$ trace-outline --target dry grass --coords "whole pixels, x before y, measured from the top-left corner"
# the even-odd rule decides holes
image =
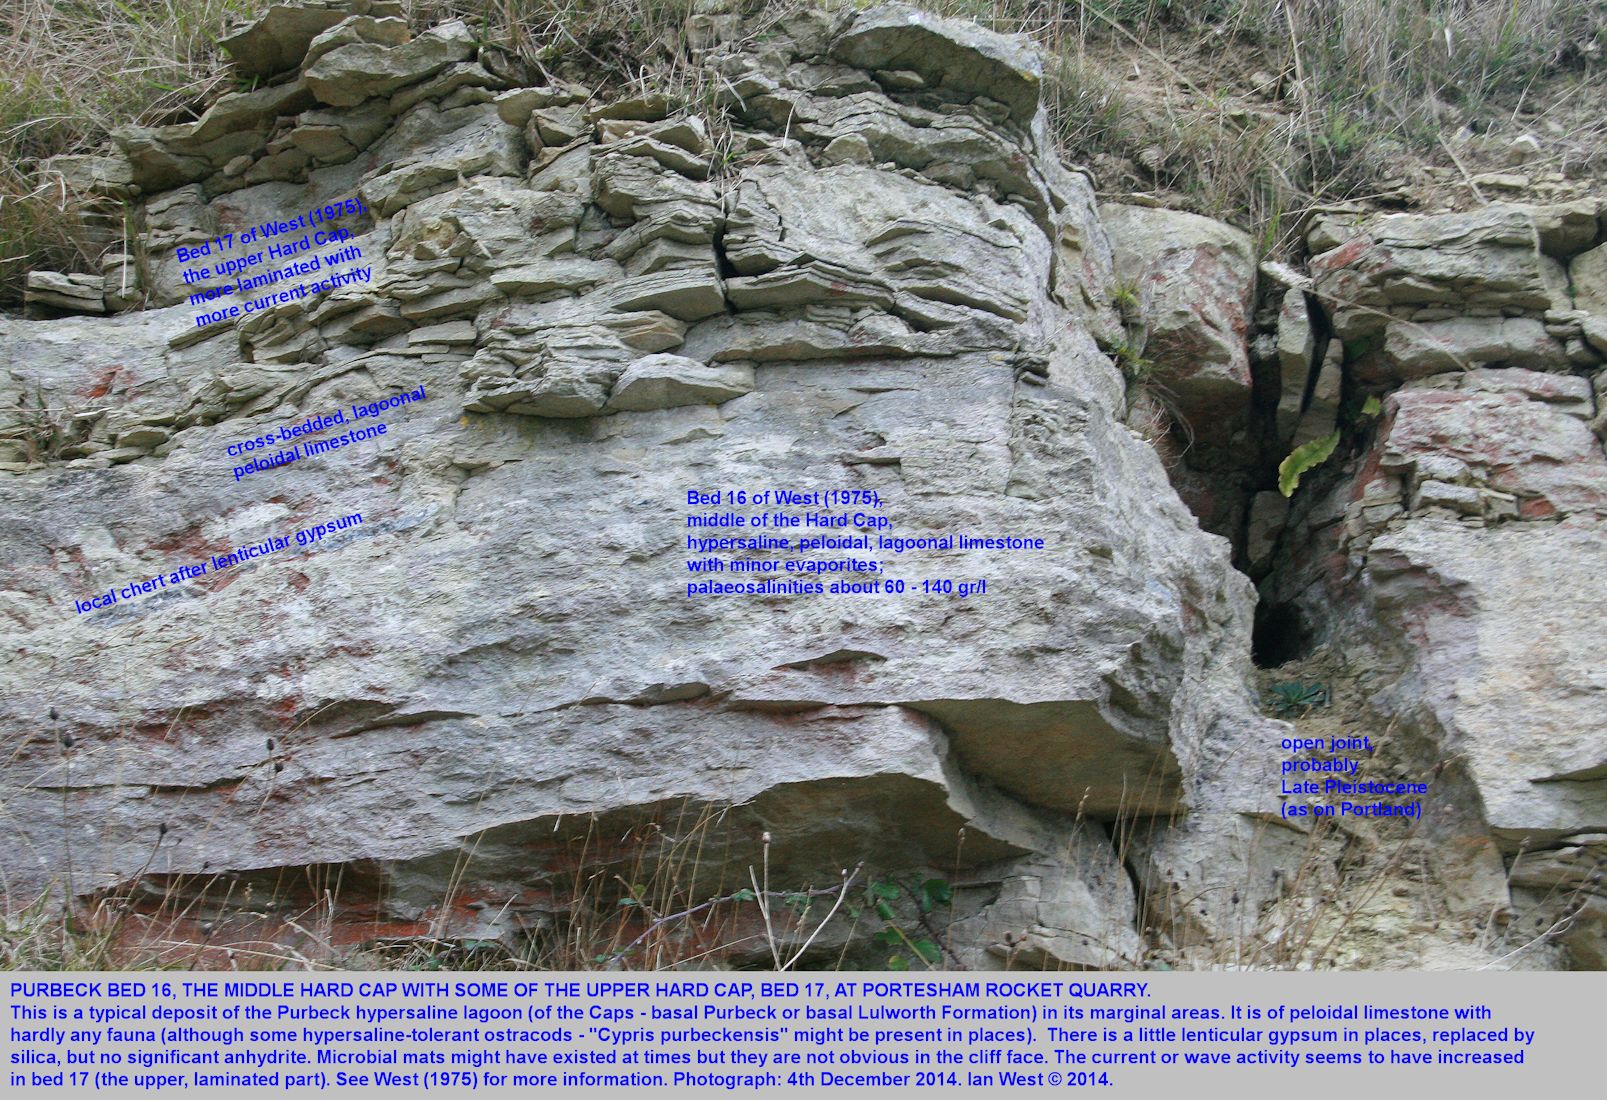
[[[420,915],[397,917],[384,874],[356,865],[316,865],[245,872],[155,873],[156,853],[173,843],[163,828],[143,869],[114,887],[87,889],[75,878],[70,855],[61,863],[59,881],[31,901],[16,895],[0,874],[0,970],[299,969],[397,969],[660,970],[749,964],[783,970],[833,968],[874,934],[942,941],[937,912],[917,907],[918,889],[891,890],[892,877],[873,879],[862,866],[843,869],[818,883],[786,881],[772,869],[770,833],[754,837],[751,820],[738,808],[685,803],[637,813],[560,819],[532,852],[524,890],[494,906],[475,896],[483,878],[502,879],[507,868],[486,865],[483,835],[466,840],[445,872],[440,896]],[[90,836],[74,825],[71,802],[63,793],[63,835]],[[876,916],[891,897],[891,920]]]
[[[1300,210],[1337,199],[1365,198],[1379,189],[1393,155],[1435,149],[1463,125],[1583,89],[1588,103],[1607,47],[1607,4],[1597,0],[1067,0],[923,0],[923,6],[1036,38],[1050,51],[1050,102],[1067,155],[1079,162],[1101,157],[1131,166],[1135,185],[1163,189],[1256,232],[1265,252],[1286,251]],[[82,200],[37,173],[38,161],[54,154],[94,149],[117,124],[188,118],[228,84],[214,41],[230,17],[262,9],[268,0],[13,0],[0,11],[0,301],[16,300],[25,268],[92,269],[98,257],[73,216]],[[695,0],[410,0],[407,11],[417,25],[460,16],[479,29],[484,41],[503,45],[546,69],[577,64],[605,82],[650,86],[685,76],[689,68],[684,29]],[[1238,100],[1249,57],[1275,79],[1268,111],[1246,111]],[[800,0],[739,0],[742,11],[782,19]],[[1161,95],[1134,96],[1128,77],[1136,73]]]
[[[1335,201],[1376,199],[1391,191],[1401,162],[1437,158],[1464,127],[1479,131],[1556,100],[1600,98],[1602,58],[1607,57],[1607,2],[1580,0],[1179,0],[938,0],[930,5],[1039,40],[1051,53],[1049,103],[1068,159],[1102,164],[1105,187],[1160,191],[1202,213],[1229,220],[1253,232],[1264,254],[1296,252],[1300,213]]]
[[[569,60],[605,79],[634,78],[684,64],[686,57],[684,25],[696,6],[696,0],[627,0],[617,3],[602,3],[595,0],[412,0],[406,6],[414,25],[424,26],[459,17],[478,29],[482,40],[503,45],[550,67]],[[742,3],[743,9],[753,13],[766,6],[763,0]]]
[[[39,161],[57,154],[89,151],[100,145],[113,127],[132,122],[154,123],[190,116],[227,84],[217,61],[216,39],[230,16],[262,5],[255,0],[10,0],[0,7],[0,301],[17,298],[26,268],[81,270],[99,260],[73,216],[84,199],[37,172]]]
[[[0,86],[0,126],[9,156],[23,161],[90,146],[116,125],[138,120],[155,121],[196,108],[221,86],[222,78],[214,71],[215,41],[229,16],[262,6],[247,0],[152,0],[137,4],[106,0],[14,0],[0,12],[0,54],[4,60],[5,81]]]

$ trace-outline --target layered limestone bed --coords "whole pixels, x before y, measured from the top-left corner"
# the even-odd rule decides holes
[[[577,872],[630,870],[624,837],[644,822],[696,821],[714,837],[685,871],[693,900],[745,886],[756,863],[789,888],[830,886],[844,868],[953,881],[948,965],[1139,966],[1159,944],[1214,962],[1296,889],[1296,865],[1338,858],[1279,815],[1282,723],[1261,716],[1251,677],[1251,632],[1262,582],[1262,642],[1298,657],[1320,642],[1365,656],[1374,715],[1399,730],[1403,764],[1437,769],[1427,818],[1458,913],[1489,927],[1536,916],[1558,926],[1529,949],[1486,935],[1455,964],[1600,965],[1607,784],[1600,650],[1607,462],[1600,444],[1607,248],[1594,204],[1429,217],[1332,214],[1312,224],[1310,273],[1260,274],[1245,234],[1192,214],[1097,202],[1089,178],[1057,160],[1040,103],[1041,61],[1027,43],[899,7],[796,15],[763,36],[718,13],[690,24],[702,97],[625,96],[542,75],[453,22],[412,37],[394,2],[276,6],[225,43],[258,90],[226,95],[194,123],[117,132],[115,155],[58,159],[53,169],[137,216],[142,250],[108,257],[99,275],[34,272],[30,319],[0,319],[0,522],[12,750],[0,765],[0,810],[18,841],[4,884],[13,908],[49,892],[128,905],[118,931],[145,944],[264,940],[307,953],[411,936],[514,945],[575,915]],[[988,577],[984,597],[686,596],[686,493],[729,487],[875,490],[900,533],[1043,537],[1045,551],[909,556],[905,577]],[[202,328],[195,315],[273,293],[184,276],[202,242],[343,203],[348,283]],[[377,439],[238,478],[229,445],[335,411],[410,393]],[[1339,428],[1346,443],[1287,506],[1224,471]],[[80,613],[94,595],[353,515],[324,538]],[[1142,331],[1153,377],[1133,386],[1110,353]],[[819,938],[817,951],[866,950],[864,927]],[[727,959],[770,960],[750,936]]]
[[[1463,855],[1459,891],[1468,903],[1494,915],[1532,909],[1528,932],[1553,929],[1577,966],[1604,966],[1602,864],[1607,861],[1607,668],[1599,658],[1607,600],[1607,458],[1603,451],[1607,340],[1607,250],[1599,202],[1548,207],[1494,206],[1469,214],[1322,218],[1311,231],[1313,287],[1343,348],[1346,391],[1384,395],[1378,420],[1358,433],[1351,455],[1298,496],[1278,544],[1283,562],[1262,585],[1279,644],[1299,647],[1308,636],[1330,637],[1366,675],[1375,711],[1392,728],[1406,753],[1436,776],[1437,795],[1423,826],[1435,842]]]

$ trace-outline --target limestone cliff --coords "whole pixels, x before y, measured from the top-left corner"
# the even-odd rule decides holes
[[[697,23],[695,95],[604,92],[513,61],[455,22],[412,36],[392,3],[357,1],[276,7],[228,42],[256,89],[224,95],[196,122],[118,132],[115,153],[68,166],[138,213],[141,249],[100,276],[35,274],[32,319],[0,319],[0,504],[11,750],[0,767],[0,806],[15,837],[7,903],[64,893],[138,952],[209,964],[230,950],[303,960],[411,938],[521,950],[673,878],[677,900],[738,899],[719,942],[650,911],[630,931],[678,940],[681,960],[771,964],[748,883],[830,896],[841,881],[944,882],[940,961],[951,966],[1113,967],[1220,962],[1292,934],[1290,908],[1346,889],[1331,879],[1359,848],[1435,842],[1434,885],[1471,933],[1451,965],[1601,965],[1607,748],[1598,706],[1607,463],[1600,442],[1604,230],[1595,203],[1435,217],[1339,215],[1312,224],[1310,272],[1260,272],[1244,233],[1194,215],[1098,201],[1089,177],[1057,158],[1040,105],[1041,61],[1027,43],[901,7],[797,15],[760,36],[724,15]],[[988,576],[985,597],[686,597],[687,491],[770,486],[876,491],[905,536],[966,531],[1043,537],[1042,553],[909,558],[910,576]],[[1392,729],[1391,768],[1435,776],[1417,832],[1324,831],[1280,815],[1286,723],[1263,716],[1250,660],[1257,589],[1264,643],[1295,659],[1323,644],[1364,670],[1367,729]],[[186,257],[204,242],[340,203],[351,281],[203,327],[198,312],[271,294],[185,277]],[[308,418],[411,393],[377,441],[239,476],[229,446]],[[1308,475],[1291,508],[1226,486],[1205,456],[1260,456],[1339,430],[1338,457]],[[800,921],[770,935],[809,951],[801,965],[878,959],[880,921]],[[84,611],[80,600],[353,515],[326,536]],[[906,889],[895,923],[938,919]],[[1120,369],[1141,331],[1149,373]],[[597,958],[633,965],[631,934]],[[1534,918],[1556,927],[1539,937],[1502,929]]]

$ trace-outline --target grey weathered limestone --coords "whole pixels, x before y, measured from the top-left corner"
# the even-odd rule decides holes
[[[1602,245],[1574,257],[1569,264],[1570,283],[1574,288],[1574,300],[1577,307],[1598,318],[1607,318],[1607,245]]]
[[[1084,825],[1054,857],[1024,857],[996,870],[1000,881],[998,900],[972,916],[963,917],[950,927],[957,948],[951,961],[971,969],[1126,969],[1136,961],[1139,948],[1134,900],[1124,871],[1114,857],[1111,843],[1100,826]]]
[[[1587,316],[1581,324],[1582,337],[1597,354],[1603,357],[1607,357],[1607,317]]]
[[[299,63],[303,67],[310,66],[330,51],[348,45],[366,44],[388,47],[400,46],[410,40],[411,36],[405,19],[395,18],[378,19],[367,16],[354,16],[343,20],[313,38],[307,47]]]
[[[409,41],[395,46],[365,40],[339,46],[321,56],[307,68],[305,75],[308,86],[320,101],[335,106],[354,106],[370,97],[389,94],[402,86],[422,81],[454,63],[463,61],[473,54],[476,46],[473,32],[462,21],[454,21],[432,29]]]
[[[1601,614],[1600,587],[1579,580],[1599,574],[1607,551],[1607,460],[1593,425],[1599,387],[1569,372],[1581,368],[1600,377],[1599,361],[1582,354],[1590,333],[1597,226],[1594,203],[1562,207],[1491,207],[1477,213],[1420,217],[1397,215],[1353,222],[1342,232],[1318,228],[1328,249],[1312,261],[1318,289],[1347,342],[1346,374],[1375,393],[1396,386],[1365,449],[1297,510],[1284,537],[1292,566],[1269,577],[1265,594],[1376,672],[1373,709],[1426,762],[1444,759],[1427,823],[1441,848],[1468,854],[1450,878],[1461,881],[1468,910],[1529,913],[1522,920],[1556,925],[1577,966],[1600,965],[1602,936],[1598,899],[1573,876],[1565,834],[1607,819],[1603,742],[1591,699],[1601,688],[1588,641]],[[1545,945],[1529,944],[1529,960],[1544,959]]]
[[[103,278],[97,276],[41,271],[33,271],[26,277],[25,304],[29,306],[88,313],[101,313],[105,311]]]
[[[1296,609],[1330,643],[1375,659],[1374,709],[1426,758],[1451,760],[1431,806],[1467,910],[1507,912],[1588,882],[1606,825],[1597,659],[1607,541],[1598,211],[1590,203],[1437,216],[1325,217],[1313,227],[1312,289],[1338,329],[1304,417],[1299,409],[1320,324],[1291,289],[1251,368],[1253,254],[1242,232],[1196,215],[1096,202],[1089,178],[1057,162],[1038,100],[1039,62],[1023,42],[900,7],[799,14],[760,49],[711,28],[703,64],[728,111],[718,160],[707,120],[666,94],[614,98],[570,83],[519,88],[458,23],[405,40],[393,4],[353,2],[271,10],[230,44],[241,72],[279,78],[183,126],[121,131],[116,165],[72,166],[108,195],[142,189],[142,283],[116,258],[95,275],[32,274],[39,305],[152,307],[107,318],[0,322],[0,549],[13,565],[0,597],[15,643],[4,693],[20,747],[0,765],[1,808],[32,860],[6,870],[12,891],[62,889],[61,790],[92,832],[72,836],[73,892],[88,897],[154,873],[170,884],[220,872],[263,884],[315,866],[348,870],[366,910],[444,938],[502,938],[562,914],[553,862],[593,822],[611,828],[679,806],[726,811],[734,842],[704,872],[741,878],[768,830],[775,874],[813,883],[853,865],[955,878],[948,964],[971,966],[1137,966],[1159,941],[1223,944],[1287,900],[1276,874],[1320,842],[1279,818],[1278,723],[1260,716],[1248,678],[1253,588],[1179,500],[1158,452],[1126,425],[1146,400],[1103,351],[1122,337],[1113,291],[1136,289],[1145,355],[1204,446],[1229,448],[1262,419],[1285,447],[1344,427],[1346,446],[1289,501],[1256,483],[1245,492],[1241,548],[1269,603]],[[900,533],[1043,537],[1045,550],[894,558],[904,579],[988,578],[987,595],[955,599],[687,595],[686,491],[754,487],[875,489]],[[348,220],[365,279],[198,331],[175,249],[351,196],[370,208]],[[422,386],[428,399],[387,412],[383,439],[237,478],[229,443]],[[328,540],[79,615],[73,601],[351,512],[365,523]],[[1575,961],[1601,957],[1603,921],[1587,905],[1572,936]],[[439,908],[447,884],[484,907]]]
[[[1386,398],[1376,440],[1293,518],[1284,544],[1294,566],[1272,576],[1266,595],[1294,607],[1363,665],[1377,668],[1373,707],[1427,766],[1440,759],[1430,820],[1445,845],[1469,853],[1470,862],[1449,874],[1468,881],[1469,906],[1507,912],[1515,904],[1551,924],[1558,906],[1584,902],[1548,855],[1569,831],[1595,830],[1607,816],[1603,740],[1593,701],[1602,684],[1591,640],[1603,611],[1600,586],[1580,581],[1607,567],[1607,458],[1587,423],[1594,407],[1585,378],[1503,367],[1443,373],[1409,384]],[[1499,872],[1478,872],[1471,856],[1483,844],[1528,869],[1510,893]],[[1566,927],[1578,966],[1600,957],[1600,924],[1584,920]]]
[[[914,8],[894,5],[870,12],[854,20],[832,43],[831,56],[861,70],[906,70],[918,74],[924,86],[940,88],[971,100],[985,98],[1005,105],[1011,118],[1020,123],[1029,122],[1037,110],[1042,66],[1034,51],[1023,42],[1005,39],[962,22],[944,19]]]
[[[1155,378],[1175,394],[1181,413],[1197,436],[1227,439],[1248,417],[1251,374],[1248,351],[1250,297],[1256,269],[1248,235],[1222,223],[1184,212],[1103,203],[1099,213],[1111,236],[1117,278],[1141,299],[1144,356],[1153,363]]]
[[[1389,364],[1390,376],[1403,381],[1426,377],[1454,369],[1479,367],[1492,364],[1533,369],[1567,369],[1563,346],[1549,335],[1540,319],[1529,317],[1489,317],[1475,316],[1405,323],[1392,321],[1384,333],[1383,357]],[[1370,381],[1373,375],[1362,371],[1359,376]]]
[[[382,18],[394,18],[400,15],[402,5],[394,0],[303,0],[298,3],[272,4],[261,16],[242,25],[220,41],[220,45],[230,54],[236,71],[245,76],[269,76],[301,65],[309,46],[317,36],[353,14]]]
[[[1283,380],[1283,389],[1286,394],[1304,383],[1314,351],[1315,339],[1303,290],[1291,288],[1284,293],[1281,303],[1276,334],[1276,349]]]
[[[1321,222],[1311,236],[1314,251],[1329,246],[1311,261],[1316,288],[1331,315],[1336,335],[1352,347],[1355,377],[1370,385],[1387,385],[1448,370],[1494,365],[1567,370],[1568,360],[1563,343],[1544,328],[1546,313],[1571,308],[1564,260],[1595,235],[1593,213],[1575,206],[1539,207],[1495,204],[1477,212],[1437,215],[1387,215],[1341,227]]]
[[[1256,494],[1252,500],[1246,540],[1246,556],[1252,575],[1264,574],[1271,565],[1271,556],[1288,515],[1289,507],[1288,501],[1282,494],[1275,491],[1264,491]]]
[[[1304,291],[1290,288],[1283,296],[1278,317],[1275,346],[1279,375],[1279,391],[1275,417],[1277,440],[1290,450],[1331,433],[1338,424],[1343,376],[1343,346],[1337,341],[1329,341],[1315,384],[1307,386],[1318,341],[1310,320]]]
[[[377,141],[358,165],[367,170],[359,191],[381,214],[393,214],[422,197],[437,194],[463,178],[485,175],[518,176],[527,153],[524,141],[518,130],[502,121],[491,104],[471,105],[448,109],[426,102],[409,111],[393,130]],[[370,167],[370,162],[382,166],[377,170]]]
[[[127,253],[109,253],[102,259],[102,289],[105,306],[110,311],[118,311],[139,305],[144,287],[135,256]]]
[[[125,157],[94,154],[63,154],[44,159],[40,166],[41,177],[47,180],[59,179],[72,190],[82,195],[98,194],[125,197],[133,181],[131,168]]]
[[[754,368],[733,364],[705,365],[681,356],[659,352],[631,363],[615,383],[606,408],[622,411],[646,411],[690,405],[717,405],[751,392],[754,387]]]
[[[185,141],[190,144],[203,145],[244,129],[254,129],[283,115],[313,106],[313,99],[304,81],[296,81],[248,92],[234,93],[223,96],[196,121],[185,136]]]
[[[415,892],[432,862],[486,828],[535,837],[558,815],[618,812],[675,800],[750,803],[786,823],[777,858],[802,870],[865,858],[943,865],[965,825],[962,861],[1006,892],[956,929],[955,949],[976,965],[1004,965],[1010,953],[1091,966],[1133,954],[1133,897],[1102,835],[1078,841],[1097,888],[1062,860],[1069,814],[1172,809],[1179,798],[1178,757],[1214,708],[1241,708],[1247,588],[1174,500],[1156,458],[1115,423],[1120,381],[1083,330],[1060,322],[1056,299],[1095,304],[1106,291],[1081,281],[1108,253],[1085,180],[1048,163],[1035,127],[1036,73],[1014,42],[921,27],[916,39],[980,63],[943,88],[955,115],[924,106],[925,139],[868,77],[840,65],[833,80],[886,120],[872,147],[924,169],[910,178],[857,163],[819,171],[800,155],[748,169],[719,190],[709,184],[705,125],[659,102],[604,106],[564,133],[545,112],[576,109],[573,92],[519,94],[453,108],[454,97],[485,87],[459,27],[387,46],[374,22],[325,27],[303,79],[328,108],[308,112],[293,80],[270,101],[223,105],[261,132],[217,150],[207,129],[124,139],[146,161],[142,187],[195,181],[146,205],[159,254],[321,199],[360,193],[374,213],[353,223],[373,278],[313,303],[285,302],[217,336],[189,335],[186,305],[136,315],[102,335],[117,369],[7,330],[30,381],[53,393],[103,372],[138,396],[87,422],[81,492],[123,494],[180,468],[217,486],[112,534],[66,524],[32,541],[97,547],[81,567],[108,583],[315,513],[362,510],[368,522],[345,545],[247,571],[210,596],[193,587],[113,610],[153,645],[199,611],[220,632],[258,600],[343,610],[337,636],[363,669],[249,667],[118,690],[149,714],[171,705],[214,713],[261,744],[292,713],[316,714],[292,760],[190,724],[185,755],[138,750],[139,782],[197,795],[163,810],[174,834],[197,837],[169,870],[378,860]],[[962,554],[953,569],[1014,579],[984,619],[857,600],[847,628],[836,597],[795,603],[782,629],[765,603],[686,600],[677,530],[686,469],[712,484],[837,481],[879,485],[898,502],[904,529],[1051,532],[1061,551],[992,566]],[[424,384],[432,399],[392,418],[392,442],[346,464],[292,466],[235,482],[218,451],[255,427]],[[114,825],[82,881],[95,889],[138,871],[140,800],[116,785],[98,796]],[[238,817],[200,840],[215,794],[243,782],[286,792],[285,837],[265,850],[259,820]],[[120,754],[118,703],[85,680],[56,704],[94,745],[75,777]],[[882,71],[915,71],[905,31],[874,14],[847,25],[841,55]],[[833,139],[834,93],[814,78],[797,84],[820,123],[800,136],[823,147]],[[496,768],[444,763],[485,722]],[[565,595],[601,567],[610,579],[597,619]],[[394,785],[393,753],[443,761],[423,784]],[[315,777],[350,767],[371,758],[373,782],[336,795]],[[622,733],[661,763],[615,783]],[[851,828],[818,829],[837,788],[856,805]],[[179,301],[185,289],[170,258],[153,265],[160,300]],[[500,701],[532,659],[544,685],[512,707]],[[1208,630],[1194,637],[1179,628],[1182,600],[1203,601]],[[292,628],[267,644],[280,656],[324,644]],[[221,181],[222,155],[252,157],[241,188]],[[1057,643],[1037,657],[1021,647],[1049,616]],[[673,749],[693,725],[728,748]],[[406,577],[441,601],[383,597]],[[267,709],[240,695],[234,676],[265,683]],[[383,641],[399,630],[441,645],[403,650]],[[761,149],[787,129],[760,120],[749,133]],[[489,860],[484,886],[520,873]],[[576,628],[596,642],[575,650],[561,640]],[[408,470],[400,497],[383,469]]]

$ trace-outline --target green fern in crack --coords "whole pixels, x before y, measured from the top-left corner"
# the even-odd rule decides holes
[[[1278,490],[1286,497],[1292,497],[1299,484],[1303,474],[1327,461],[1336,448],[1340,437],[1340,431],[1336,430],[1328,435],[1302,445],[1289,454],[1278,467]]]

